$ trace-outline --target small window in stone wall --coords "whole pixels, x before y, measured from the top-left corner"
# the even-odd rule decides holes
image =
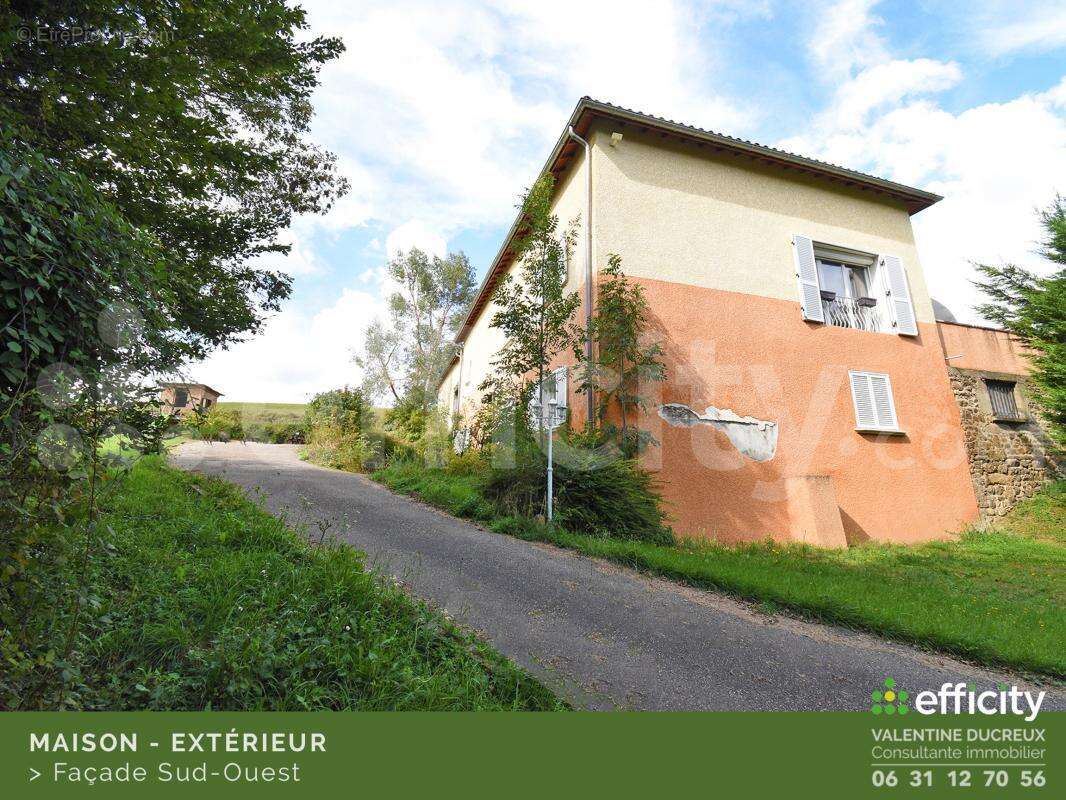
[[[175,394],[174,407],[185,407],[188,403],[189,395],[187,389],[176,389]]]
[[[1017,405],[1015,393],[1016,383],[1011,381],[995,380],[988,379],[986,384],[993,415],[996,419],[1015,420],[1021,420],[1022,416]]]

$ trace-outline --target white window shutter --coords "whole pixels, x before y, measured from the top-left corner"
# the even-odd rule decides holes
[[[796,234],[793,238],[793,248],[799,287],[802,311],[804,319],[821,323],[825,322],[821,299],[817,267],[814,252],[813,241],[808,237]]]
[[[870,374],[869,379],[879,427],[891,430],[897,430],[898,426],[889,377],[886,375]]]
[[[899,431],[889,375],[884,374],[851,371],[850,380],[857,428],[867,430]]]
[[[852,372],[850,376],[856,422],[856,427],[862,429],[871,429],[877,427],[877,418],[867,376],[863,373]]]
[[[568,407],[568,371],[566,367],[561,367],[555,371],[555,378],[556,388],[555,397],[559,407],[564,408]]]
[[[901,259],[897,256],[883,255],[880,262],[885,272],[890,304],[893,310],[897,334],[914,336],[918,334],[917,324],[906,275]]]

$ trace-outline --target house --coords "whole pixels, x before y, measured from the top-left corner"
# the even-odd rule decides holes
[[[908,543],[943,536],[979,518],[979,504],[971,479],[966,437],[909,219],[941,198],[931,193],[772,148],[584,98],[577,105],[544,166],[556,179],[553,212],[564,226],[576,220],[578,236],[569,256],[567,290],[581,292],[583,320],[595,301],[597,270],[613,252],[621,257],[626,275],[645,289],[654,335],[664,346],[668,380],[643,387],[650,411],[639,422],[659,442],[643,454],[643,464],[657,473],[678,534],[729,541],[775,538],[837,547],[870,539]],[[514,266],[517,219],[495,258],[457,338],[460,352],[441,378],[437,401],[464,424],[480,400],[478,389],[503,341],[499,331],[490,327],[494,286]],[[555,365],[560,398],[578,428],[588,419],[590,399],[574,391],[572,354],[563,353]]]
[[[164,414],[177,414],[185,416],[201,410],[206,410],[217,403],[222,393],[215,390],[205,384],[199,383],[178,383],[168,382],[162,383],[159,397],[161,404],[160,412]]]

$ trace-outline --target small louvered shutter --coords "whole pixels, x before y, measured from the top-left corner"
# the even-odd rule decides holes
[[[801,306],[804,319],[824,323],[825,321],[821,299],[817,267],[812,240],[808,237],[796,234],[793,238],[793,248],[800,294]]]
[[[998,418],[1017,419],[1021,418],[1014,394],[1016,383],[1008,381],[985,379],[993,415]]]
[[[898,427],[889,379],[887,375],[870,374],[868,375],[878,423],[878,427],[895,431]]]
[[[566,367],[561,367],[555,371],[555,381],[556,385],[555,398],[559,407],[564,408],[568,407],[568,371]]]
[[[898,423],[892,395],[890,379],[886,374],[859,372],[851,372],[850,377],[857,428],[862,429],[898,431]]]
[[[905,271],[901,259],[895,256],[885,255],[880,258],[882,266],[886,273],[886,282],[889,292],[890,304],[893,310],[897,334],[904,335],[918,335],[917,324]]]
[[[872,395],[867,377],[864,373],[851,372],[850,377],[857,428],[873,428],[877,426],[877,417],[874,408]]]

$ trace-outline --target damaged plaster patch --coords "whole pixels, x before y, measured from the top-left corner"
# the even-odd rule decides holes
[[[725,433],[731,442],[738,451],[756,461],[767,461],[772,459],[776,452],[778,433],[778,426],[776,422],[761,420],[748,416],[740,416],[730,409],[719,409],[710,405],[701,416],[684,404],[670,403],[659,406],[659,416],[672,426],[679,427],[690,427],[700,424],[708,424]]]

